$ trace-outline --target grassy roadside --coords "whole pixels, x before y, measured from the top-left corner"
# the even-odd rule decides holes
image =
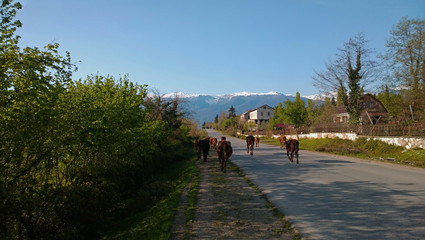
[[[199,172],[197,172],[196,176],[194,176],[193,180],[190,187],[187,198],[187,207],[185,211],[186,221],[186,226],[185,231],[183,235],[183,239],[190,239],[191,233],[190,229],[193,222],[197,200],[199,185],[200,185],[200,181]]]
[[[199,184],[198,176],[199,172],[195,164],[195,157],[193,159],[176,163],[176,165],[171,167],[169,172],[164,176],[162,180],[166,184],[173,186],[167,196],[146,211],[136,212],[103,237],[103,240],[120,240],[153,239],[169,239],[171,236],[171,231],[174,219],[174,215],[178,206],[183,189],[191,182],[191,186],[189,192],[189,206],[186,214],[193,217],[193,211],[196,198],[197,187]]]
[[[359,138],[354,141],[337,138],[324,138],[322,139],[300,139],[300,148],[306,150],[331,153],[334,154],[354,157],[366,159],[371,159],[403,165],[416,167],[425,168],[425,149],[416,148],[407,150],[402,147],[388,144],[378,140],[368,140],[365,138]],[[280,146],[278,139],[266,138],[262,139],[262,143]]]

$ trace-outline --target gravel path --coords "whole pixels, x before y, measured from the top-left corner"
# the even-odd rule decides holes
[[[173,229],[173,239],[293,239],[294,232],[286,220],[274,213],[273,207],[258,190],[250,186],[248,182],[239,173],[237,168],[233,165],[229,165],[226,173],[222,173],[219,168],[216,152],[213,149],[207,162],[198,162],[198,166],[200,171],[200,185],[198,191],[198,199],[192,224],[183,225],[181,219],[185,215],[181,213],[185,208],[185,198],[183,193],[182,198],[181,205],[176,215],[175,225]]]

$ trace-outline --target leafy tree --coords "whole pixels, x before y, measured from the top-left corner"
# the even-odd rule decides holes
[[[302,125],[307,124],[308,119],[308,115],[307,111],[305,107],[305,102],[301,98],[299,92],[297,92],[296,97],[294,102],[287,100],[283,102],[283,106],[281,103],[275,108],[275,117],[270,121],[270,125],[274,126],[279,123],[290,124],[294,125],[298,127]]]
[[[377,95],[377,99],[381,101],[381,102],[387,110],[391,117],[392,116],[400,116],[401,112],[403,111],[402,102],[402,97],[401,95],[394,92],[395,91],[390,91],[389,87],[385,86],[384,90],[380,93]]]
[[[309,99],[307,101],[307,109],[306,107],[307,115],[307,119],[306,123],[307,125],[311,125],[316,123],[320,114],[321,114],[321,110],[320,106],[316,104],[313,100]]]
[[[336,110],[336,104],[333,103],[329,98],[325,98],[324,104],[318,109],[318,114],[316,123],[319,124],[328,124],[333,123],[333,119],[332,115],[335,114]]]
[[[361,33],[354,38],[351,38],[345,43],[343,48],[338,50],[335,60],[325,64],[325,71],[316,71],[313,80],[313,84],[321,91],[326,93],[337,92],[346,110],[350,115],[350,119],[352,123],[358,123],[360,114],[360,98],[365,89],[369,85],[375,80],[377,63],[370,55],[373,51],[367,47],[367,41]]]
[[[217,113],[214,119],[214,123],[216,123],[217,124],[219,120],[218,115]]]

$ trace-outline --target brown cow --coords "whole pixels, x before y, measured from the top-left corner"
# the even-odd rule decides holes
[[[260,138],[257,136],[255,138],[255,147],[259,147]]]
[[[247,153],[250,153],[248,154],[253,155],[254,144],[255,140],[254,141],[254,136],[250,135],[246,137],[247,149]]]
[[[194,147],[196,151],[198,159],[198,161],[201,157],[202,150],[201,141],[199,138],[195,140]]]
[[[210,137],[210,144],[215,150],[217,147],[217,138],[213,137]]]
[[[222,172],[226,173],[227,162],[229,158],[232,154],[232,149],[231,144],[228,140],[227,142],[225,137],[222,137],[222,139],[218,144],[217,148],[217,152],[219,159],[220,167]]]
[[[293,163],[294,153],[297,159],[297,164],[299,164],[298,155],[299,148],[299,144],[298,140],[294,139],[286,140],[286,136],[283,136],[284,144],[286,147],[288,159]]]
[[[285,144],[286,137],[284,135],[280,135],[279,137],[280,147],[282,150],[284,148]]]

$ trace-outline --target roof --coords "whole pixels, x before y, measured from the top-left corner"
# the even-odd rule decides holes
[[[336,108],[336,114],[347,113],[347,112],[342,104],[339,104]]]
[[[275,109],[271,107],[270,106],[266,104],[264,105],[263,105],[251,111],[259,110],[258,109],[265,107],[272,109]]]
[[[266,108],[275,109],[271,107],[270,106],[266,104],[264,105],[263,105],[259,107],[252,110],[252,109],[249,110],[243,113],[242,115],[245,115],[249,113],[257,110],[263,107],[268,107]]]
[[[387,111],[387,110],[383,104],[375,97],[372,94],[368,93],[367,93],[362,95],[362,99],[366,99],[364,98],[369,97],[371,98],[378,103],[379,103],[384,110]],[[341,104],[336,107],[336,114],[348,113],[347,112],[342,104]],[[381,116],[388,115],[388,112],[371,112],[369,109],[368,112],[371,115],[377,116]],[[362,111],[364,110],[362,109],[361,109]]]

